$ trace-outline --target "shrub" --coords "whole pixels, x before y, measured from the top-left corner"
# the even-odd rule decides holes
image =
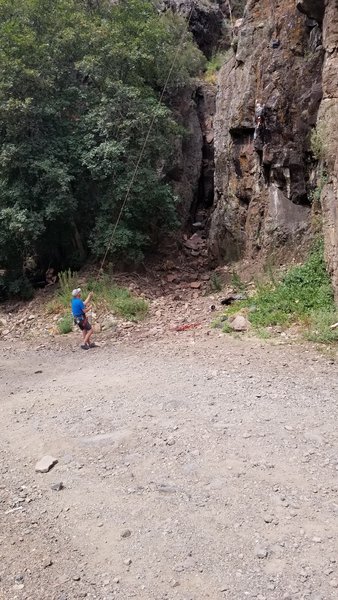
[[[215,272],[213,272],[210,279],[210,287],[211,291],[218,292],[222,290],[223,286],[222,280],[219,274]]]
[[[73,328],[73,319],[71,315],[67,315],[59,319],[59,320],[57,324],[58,330],[60,334],[67,334],[71,332]]]

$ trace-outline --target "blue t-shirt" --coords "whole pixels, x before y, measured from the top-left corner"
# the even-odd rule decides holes
[[[84,312],[84,311],[86,307],[83,301],[79,298],[73,298],[71,301],[72,312],[74,317],[83,317],[85,313]]]

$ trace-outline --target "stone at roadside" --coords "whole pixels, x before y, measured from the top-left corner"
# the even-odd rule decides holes
[[[193,289],[199,289],[201,286],[201,282],[199,281],[195,281],[190,283],[190,287]]]
[[[229,319],[228,322],[231,329],[238,332],[242,332],[246,331],[250,328],[250,324],[248,320],[245,316],[238,314],[237,316],[236,314],[232,320]]]
[[[265,515],[267,516],[264,516],[264,522],[268,524],[273,522],[274,519],[273,516],[269,515]]]
[[[121,537],[122,538],[127,538],[131,536],[131,530],[127,529],[123,531],[122,530]]]
[[[257,546],[255,550],[255,552],[256,556],[260,559],[263,559],[267,557],[268,556],[268,552],[267,548],[266,548],[262,546]]]
[[[44,569],[49,567],[53,565],[53,561],[49,558],[46,558],[43,562],[43,567]]]
[[[53,457],[49,455],[46,455],[37,462],[35,466],[35,471],[41,473],[46,473],[50,471],[58,462],[58,460]]]
[[[63,482],[59,482],[51,485],[51,489],[58,492],[65,488]]]

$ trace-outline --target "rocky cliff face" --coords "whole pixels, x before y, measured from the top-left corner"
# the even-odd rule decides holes
[[[319,22],[297,11],[294,0],[249,0],[239,35],[237,51],[224,66],[220,74],[216,106],[215,129],[215,205],[210,232],[210,253],[213,258],[220,261],[237,259],[241,257],[256,258],[258,254],[278,253],[278,248],[298,247],[311,225],[311,200],[310,195],[314,168],[309,150],[310,129],[315,125],[322,95],[321,74],[324,55]]]
[[[306,249],[316,228],[322,218],[327,261],[331,272],[335,290],[338,297],[338,136],[338,0],[248,0],[243,19],[235,25],[234,33],[237,38],[219,75],[215,107],[211,90],[196,89],[183,102],[182,121],[190,132],[178,154],[181,170],[176,180],[177,190],[183,199],[184,215],[188,222],[190,208],[193,220],[198,206],[212,207],[209,234],[209,254],[212,261],[222,263],[242,258],[264,262],[267,258],[299,256],[302,248]],[[164,5],[187,15],[192,9],[190,26],[200,47],[209,56],[220,47],[229,47],[229,14],[227,2],[197,0],[193,5],[191,0],[165,0]],[[316,153],[312,149],[311,140],[315,131]]]
[[[323,19],[323,44],[325,52],[322,75],[323,96],[319,111],[317,127],[319,141],[321,145],[321,166],[322,174],[319,178],[322,182],[321,187],[321,203],[323,211],[323,225],[327,263],[330,269],[337,300],[338,300],[338,130],[337,126],[338,118],[338,4],[336,0],[321,0],[310,2],[304,1],[304,9],[308,10],[309,14],[319,8]]]

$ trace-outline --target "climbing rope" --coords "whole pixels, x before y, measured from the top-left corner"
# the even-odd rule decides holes
[[[103,271],[103,268],[112,245],[113,240],[127,203],[141,163],[148,141],[156,119],[156,110],[155,109],[146,135],[134,170],[131,177],[127,190],[111,235],[108,241],[107,247],[101,263],[97,278],[98,278]],[[158,101],[157,106],[161,104],[169,83],[173,70],[189,28],[190,22],[194,8],[194,3],[192,3],[185,26],[180,39],[169,70],[162,90]]]

